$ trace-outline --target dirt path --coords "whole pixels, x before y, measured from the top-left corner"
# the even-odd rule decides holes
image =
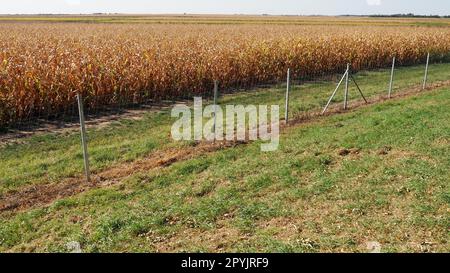
[[[58,183],[54,183],[31,185],[4,194],[0,198],[0,213],[5,212],[11,212],[24,210],[35,207],[40,207],[50,204],[59,199],[70,197],[89,190],[118,184],[126,178],[138,172],[167,167],[177,162],[188,160],[201,155],[212,153],[219,150],[229,148],[248,143],[249,142],[219,142],[215,143],[207,142],[201,142],[185,148],[161,150],[148,155],[146,158],[132,162],[117,165],[93,175],[93,182],[88,183],[81,177],[66,179]],[[322,117],[319,111],[299,115],[290,121],[289,126],[290,127],[313,122]],[[385,97],[380,96],[370,99],[367,104],[362,101],[352,102],[350,111],[387,100]],[[414,88],[394,95],[392,99],[399,99],[419,94],[423,92],[418,88]],[[333,105],[326,114],[326,116],[347,112],[342,110],[339,105]],[[427,91],[450,85],[450,81],[446,81],[430,85]],[[282,130],[287,125],[281,125]]]
[[[134,174],[141,171],[167,167],[177,162],[190,159],[200,155],[207,154],[222,149],[236,146],[240,142],[226,142],[208,143],[204,142],[187,148],[162,150],[151,154],[147,158],[132,162],[118,165],[92,176],[92,182],[88,182],[82,177],[66,179],[58,183],[42,184],[33,185],[4,194],[0,199],[0,212],[26,209],[32,207],[37,207],[51,203],[56,200],[72,196],[91,189],[113,185]]]

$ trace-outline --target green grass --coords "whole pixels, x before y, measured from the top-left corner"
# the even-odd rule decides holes
[[[0,169],[0,192],[5,189],[13,189],[23,185],[48,181],[57,182],[62,178],[78,175],[83,168],[83,158],[79,133],[73,131],[69,133],[58,133],[39,135],[26,140],[25,143],[9,145],[0,149],[0,159],[2,163]],[[167,142],[167,133],[170,129],[170,116],[165,112],[146,114],[140,121],[116,121],[106,127],[97,129],[93,128],[88,131],[90,162],[94,171],[99,170],[119,162],[131,161],[140,158],[154,150],[164,148],[171,145],[175,146],[180,144]]]
[[[379,241],[386,252],[450,251],[448,227],[450,223],[448,213],[450,202],[449,170],[450,142],[450,89],[446,87],[407,98],[385,102],[338,115],[326,117],[314,122],[289,128],[282,133],[280,150],[272,153],[262,153],[258,142],[226,149],[175,164],[170,167],[135,173],[117,185],[95,190],[57,201],[48,207],[33,209],[18,213],[3,213],[0,217],[0,251],[64,252],[69,241],[79,241],[86,252],[202,251],[275,252],[313,252],[366,251],[365,244],[369,241]],[[270,101],[276,98],[260,93],[255,97]],[[353,152],[345,156],[339,155],[342,148]],[[376,72],[367,76],[383,77]],[[241,103],[248,97],[242,95]],[[237,99],[238,95],[226,99]]]
[[[0,194],[12,190],[17,190],[26,185],[52,182],[57,183],[67,177],[81,176],[83,172],[83,158],[81,149],[79,133],[73,130],[68,132],[58,132],[35,136],[21,140],[20,144],[12,144],[0,148]],[[190,144],[173,142],[170,137],[170,128],[174,120],[170,118],[169,111],[165,110],[160,112],[152,112],[145,114],[141,120],[124,120],[114,121],[111,125],[88,129],[89,147],[91,169],[95,173],[112,166],[142,158],[154,151],[166,149],[170,147],[178,147]],[[336,83],[331,81],[317,81],[293,86],[291,94],[291,116],[308,111],[318,110],[325,105]],[[248,92],[226,95],[219,100],[222,105],[231,104],[265,104],[269,105],[278,104],[283,114],[284,108],[285,86],[280,85],[270,88],[258,89]],[[389,77],[389,69],[369,72],[362,72],[355,75],[356,79],[367,97],[386,94]],[[395,92],[399,92],[407,88],[420,85],[423,75],[424,67],[420,66],[399,68],[396,72]],[[448,80],[448,72],[450,68],[450,64],[435,64],[430,67],[429,82]],[[360,98],[356,88],[352,85],[350,89],[350,99],[355,100]],[[342,89],[335,98],[334,103],[341,103],[343,99]]]

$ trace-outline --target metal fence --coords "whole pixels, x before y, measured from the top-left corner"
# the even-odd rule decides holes
[[[4,135],[26,130],[31,131],[44,127],[59,128],[79,126],[82,146],[84,169],[86,177],[90,181],[89,152],[89,141],[96,136],[90,136],[86,127],[95,126],[97,120],[114,120],[125,118],[132,112],[144,113],[173,105],[177,102],[189,103],[194,96],[201,96],[209,100],[210,104],[218,105],[230,103],[234,97],[240,94],[247,94],[245,100],[263,102],[280,105],[286,123],[307,116],[315,114],[325,114],[332,109],[347,110],[355,104],[368,103],[381,99],[389,99],[401,94],[423,90],[430,86],[438,85],[450,80],[450,65],[445,58],[428,54],[414,63],[401,63],[392,55],[392,60],[381,66],[375,67],[372,62],[344,63],[334,65],[333,71],[313,69],[320,72],[297,71],[290,68],[285,72],[285,76],[275,75],[234,82],[234,84],[223,89],[219,80],[210,83],[211,91],[199,94],[187,91],[182,95],[171,100],[163,100],[155,101],[150,94],[144,91],[125,97],[115,94],[83,96],[77,93],[72,99],[70,105],[60,110],[48,107],[32,116],[28,116],[2,130]]]

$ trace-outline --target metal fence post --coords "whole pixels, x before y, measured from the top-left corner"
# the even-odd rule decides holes
[[[391,97],[391,96],[393,88],[394,72],[395,69],[396,57],[393,57],[392,67],[391,72],[390,82],[388,96],[389,100]]]
[[[345,78],[348,74],[348,69],[343,75],[341,79],[337,85],[335,90],[334,90],[327,103],[321,114],[323,115],[326,111],[331,103],[336,94]]]
[[[82,96],[81,94],[77,94],[78,107],[79,113],[80,122],[81,136],[83,152],[85,173],[87,181],[90,182],[90,177],[89,158],[87,146],[87,140],[86,133],[85,120],[84,113]]]
[[[426,87],[428,74],[429,64],[430,57],[430,53],[428,53],[427,56],[426,66],[425,70],[425,74],[423,84],[423,91]]]
[[[217,107],[218,99],[218,82],[216,79],[214,82],[214,123],[213,127],[214,137],[214,141],[215,141],[217,137],[216,132],[217,113],[217,111],[218,105]]]
[[[290,69],[288,69],[287,74],[287,81],[286,94],[285,111],[285,119],[287,125],[289,118],[289,99],[291,86],[290,79]]]
[[[348,102],[349,86],[349,80],[350,68],[350,64],[347,64],[347,71],[345,84],[345,88],[344,103],[344,109],[346,110],[348,106]]]

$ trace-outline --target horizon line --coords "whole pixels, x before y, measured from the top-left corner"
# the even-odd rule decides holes
[[[311,17],[315,16],[322,17],[347,17],[351,16],[360,17],[377,16],[384,17],[382,16],[391,17],[395,16],[410,17],[437,17],[435,16],[443,17],[450,16],[450,15],[430,14],[397,13],[387,14],[378,14],[374,13],[370,14],[334,14],[336,15],[328,14],[280,14],[258,13],[181,13],[138,13],[116,12],[93,12],[91,13],[8,13],[0,14],[0,16],[53,16],[78,15],[82,16],[97,15],[117,15],[134,16],[138,15],[143,16],[270,16],[303,17]]]

